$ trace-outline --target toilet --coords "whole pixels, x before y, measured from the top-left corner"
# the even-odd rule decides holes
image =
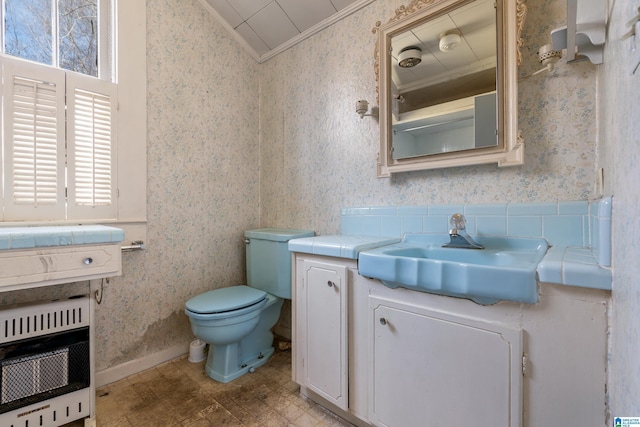
[[[192,330],[196,338],[210,345],[205,370],[212,379],[224,383],[229,382],[266,363],[274,352],[272,328],[278,320],[284,299],[291,299],[291,256],[288,250],[288,241],[295,238],[314,236],[314,231],[287,229],[266,228],[245,231],[247,284],[221,288],[205,292],[192,298],[185,303],[185,313],[189,317]]]

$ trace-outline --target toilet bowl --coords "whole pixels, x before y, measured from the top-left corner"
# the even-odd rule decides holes
[[[221,288],[205,292],[192,298],[185,303],[185,314],[189,317],[192,331],[196,338],[210,345],[205,368],[208,376],[217,381],[227,383],[253,370],[267,362],[274,352],[272,329],[279,319],[281,308],[285,299],[291,299],[291,260],[286,243],[292,238],[313,236],[313,232],[306,230],[273,229],[246,230],[245,237],[247,256],[247,272],[248,284]]]
[[[206,292],[187,301],[185,312],[190,319],[192,331],[196,337],[210,345],[205,370],[210,377],[220,382],[226,383],[264,364],[274,353],[272,328],[278,320],[283,300],[260,290],[240,285]],[[228,302],[228,307],[223,306]]]

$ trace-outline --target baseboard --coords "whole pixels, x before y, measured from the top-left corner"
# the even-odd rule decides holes
[[[344,410],[335,405],[334,403],[327,400],[311,390],[304,386],[300,386],[300,393],[307,398],[321,406],[325,410],[329,412],[334,416],[350,423],[357,427],[372,427],[367,422]]]
[[[100,371],[95,374],[96,387],[100,387],[106,385],[151,368],[165,362],[181,356],[187,354],[189,350],[189,342],[175,346],[165,350],[137,359]]]

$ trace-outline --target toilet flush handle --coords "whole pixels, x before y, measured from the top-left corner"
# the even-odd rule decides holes
[[[243,238],[244,243],[246,244],[250,244],[250,239],[246,238]]]

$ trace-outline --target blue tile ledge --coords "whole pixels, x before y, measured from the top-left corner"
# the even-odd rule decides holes
[[[78,225],[76,226],[53,226],[31,227],[0,227],[0,250],[5,250],[28,249],[40,247],[51,247],[75,245],[117,243],[124,240],[124,231],[118,228],[99,225]]]
[[[597,254],[590,247],[554,246],[548,249],[547,253],[543,259],[539,264],[537,269],[538,279],[541,282],[596,289],[608,290],[612,290],[612,271],[610,267],[601,266],[598,262]]]
[[[399,242],[401,239],[396,237],[368,236],[354,235],[327,235],[294,239],[288,242],[288,251],[351,259],[357,259],[359,252],[362,251]]]

